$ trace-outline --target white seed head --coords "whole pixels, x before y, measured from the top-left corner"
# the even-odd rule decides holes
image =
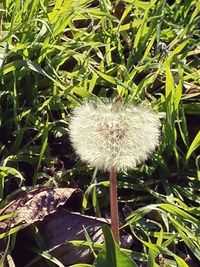
[[[69,129],[71,142],[76,152],[84,162],[88,163],[93,167],[108,171],[112,168],[114,168],[118,171],[124,171],[136,167],[138,164],[147,159],[159,143],[160,129],[160,122],[157,114],[154,113],[147,105],[141,104],[136,105],[118,102],[116,103],[110,102],[102,103],[86,102],[75,108],[72,114]]]

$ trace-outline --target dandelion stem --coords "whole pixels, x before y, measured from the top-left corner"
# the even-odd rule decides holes
[[[110,178],[110,201],[111,219],[111,228],[116,242],[119,243],[119,217],[118,210],[117,193],[117,180],[116,182],[117,173],[115,169],[113,168],[111,168],[110,171],[109,180]]]

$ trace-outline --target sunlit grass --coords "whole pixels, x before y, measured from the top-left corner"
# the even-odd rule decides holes
[[[95,1],[75,1],[69,0],[11,1],[7,0],[0,4],[0,155],[1,159],[0,176],[0,197],[3,201],[1,208],[11,193],[22,185],[30,186],[38,184],[57,186],[77,185],[86,191],[84,209],[104,210],[109,205],[105,201],[108,190],[108,184],[103,173],[95,173],[96,184],[90,185],[90,179],[92,172],[88,167],[76,161],[68,141],[68,121],[70,109],[83,99],[103,97],[115,97],[119,94],[129,101],[150,101],[155,111],[160,112],[162,123],[162,134],[160,147],[150,160],[135,170],[121,175],[119,179],[119,201],[122,208],[126,202],[131,213],[123,224],[128,226],[140,246],[140,251],[133,247],[133,255],[137,252],[144,256],[149,266],[156,266],[155,259],[160,252],[173,266],[188,266],[181,259],[191,264],[200,263],[200,247],[197,238],[199,231],[199,221],[200,159],[199,155],[200,135],[199,129],[200,101],[199,43],[200,33],[199,24],[200,14],[200,3],[196,1],[137,1],[127,0],[122,2],[105,0]],[[65,168],[58,167],[61,161]],[[91,194],[93,205],[89,202]],[[138,258],[132,257],[139,264]]]

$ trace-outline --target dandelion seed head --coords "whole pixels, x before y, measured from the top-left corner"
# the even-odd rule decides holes
[[[130,103],[124,104],[120,102],[108,102],[102,103],[86,102],[75,108],[71,117],[69,129],[71,142],[76,152],[83,161],[88,163],[93,167],[108,171],[112,168],[114,168],[118,171],[125,171],[136,167],[140,163],[148,158],[148,157],[154,150],[159,143],[160,129],[160,122],[157,114],[156,114],[146,105],[142,104],[134,105]]]

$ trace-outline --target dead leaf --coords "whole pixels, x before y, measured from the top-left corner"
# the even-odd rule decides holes
[[[37,221],[45,219],[44,217],[57,211],[57,208],[62,205],[67,204],[68,201],[72,204],[71,198],[76,199],[76,203],[81,207],[82,197],[82,192],[80,189],[66,188],[57,188],[55,189],[43,187],[36,187],[38,188],[33,188],[23,192],[18,198],[12,201],[5,207],[0,212],[1,216],[2,215],[13,213],[15,214],[13,217],[0,222],[0,232],[2,233],[7,229],[14,226],[26,223],[31,224]]]
[[[65,266],[69,266],[76,263],[89,263],[93,259],[92,252],[88,247],[88,249],[74,246],[66,242],[74,240],[81,240],[86,241],[85,235],[85,231],[87,232],[92,242],[102,243],[104,239],[102,231],[102,224],[109,224],[108,220],[101,218],[97,218],[80,214],[81,213],[68,212],[63,209],[60,209],[55,213],[47,217],[41,222],[38,223],[37,226],[42,237],[45,245],[46,245],[45,249],[48,250],[55,248],[50,254],[55,257]],[[30,266],[38,266],[38,262],[33,265]]]
[[[81,206],[83,194],[80,189],[66,188],[58,188],[54,189],[45,187],[35,187],[37,188],[32,188],[21,193],[16,199],[12,201],[7,205],[0,211],[0,215],[13,214],[13,216],[2,221],[0,221],[0,234],[5,233],[15,226],[26,224],[28,225],[33,223],[44,219],[47,215],[55,213],[57,211],[58,207],[64,205],[68,208],[72,210],[80,210]],[[6,248],[7,238],[2,238],[4,239],[0,239],[0,255],[4,255],[3,254]]]
[[[5,207],[0,213],[2,215],[14,213],[13,217],[0,222],[0,233],[4,232],[13,227],[22,225],[26,222],[29,226],[19,232],[17,236],[16,243],[11,255],[12,256],[16,266],[25,266],[29,261],[31,267],[47,266],[45,260],[42,258],[32,262],[32,259],[37,255],[36,252],[30,251],[30,247],[38,247],[37,234],[33,235],[32,229],[36,226],[39,231],[39,239],[42,239],[43,247],[39,247],[38,249],[48,252],[57,259],[65,266],[70,266],[76,263],[88,263],[92,261],[93,255],[91,249],[72,245],[68,241],[79,240],[86,241],[85,233],[87,233],[92,242],[101,243],[103,242],[102,224],[111,224],[108,220],[101,218],[97,218],[90,216],[83,215],[75,211],[80,211],[83,195],[81,189],[61,188],[56,189],[41,187],[37,187],[23,192],[23,193]],[[5,238],[0,240],[0,251],[4,252],[5,250],[7,239]]]

